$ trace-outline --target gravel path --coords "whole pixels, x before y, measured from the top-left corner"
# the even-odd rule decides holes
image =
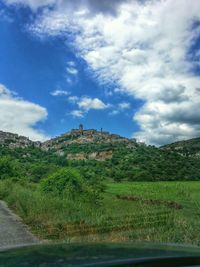
[[[21,222],[19,217],[18,217],[13,213],[12,212],[3,201],[0,201],[0,250],[6,249],[9,248],[23,246],[36,244],[41,242],[40,241],[30,233],[25,225]]]

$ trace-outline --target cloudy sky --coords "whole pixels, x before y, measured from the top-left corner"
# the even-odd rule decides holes
[[[129,137],[134,137],[149,144],[159,145],[189,138],[200,136],[200,1],[192,0],[88,0],[0,0],[0,130],[13,132],[27,136],[34,140],[44,140],[75,128],[82,122],[86,128],[101,128]]]

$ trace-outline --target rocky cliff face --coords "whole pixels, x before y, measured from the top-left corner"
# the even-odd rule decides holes
[[[113,154],[113,153],[111,150],[109,151],[94,152],[90,153],[77,153],[73,154],[71,153],[67,155],[67,159],[72,160],[91,160],[104,161],[112,158]]]

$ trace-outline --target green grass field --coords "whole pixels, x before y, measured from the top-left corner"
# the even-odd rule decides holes
[[[153,228],[146,229],[138,234],[132,235],[137,239],[141,238],[141,239],[165,242],[175,242],[189,244],[187,243],[200,244],[200,232],[199,234],[200,226],[200,182],[134,182],[130,183],[127,182],[123,183],[108,183],[107,194],[114,196],[118,195],[123,196],[132,196],[133,200],[121,200],[126,208],[123,209],[129,212],[134,212],[134,205],[136,205],[138,209],[142,209],[146,212],[148,211],[156,214],[156,211],[160,211],[167,214],[169,211],[169,220],[159,226],[153,225]]]
[[[200,191],[200,182],[194,181],[185,181],[183,182],[131,182],[113,183],[106,184],[108,185],[107,192],[113,194],[133,194],[142,196],[147,197],[157,198],[165,200],[176,200],[183,201],[187,199],[185,198],[196,200],[200,200],[199,189]]]
[[[108,183],[101,205],[97,207],[91,204],[71,202],[67,200],[54,197],[50,198],[38,191],[36,186],[23,186],[6,182],[0,182],[0,198],[5,200],[13,210],[21,216],[25,223],[27,223],[34,233],[42,238],[54,240],[66,240],[71,242],[80,240],[99,241],[117,241],[126,240],[149,241],[192,244],[200,244],[200,182],[136,182]]]

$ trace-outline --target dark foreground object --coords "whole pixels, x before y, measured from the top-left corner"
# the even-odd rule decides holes
[[[54,267],[75,266],[143,266],[200,266],[200,248],[196,247],[181,247],[162,245],[148,244],[150,243],[140,244],[123,243],[121,244],[82,244],[74,245],[76,244],[38,245],[31,247],[26,247],[4,251],[0,252],[0,266],[7,267],[31,267],[35,266],[46,267],[50,266]]]

